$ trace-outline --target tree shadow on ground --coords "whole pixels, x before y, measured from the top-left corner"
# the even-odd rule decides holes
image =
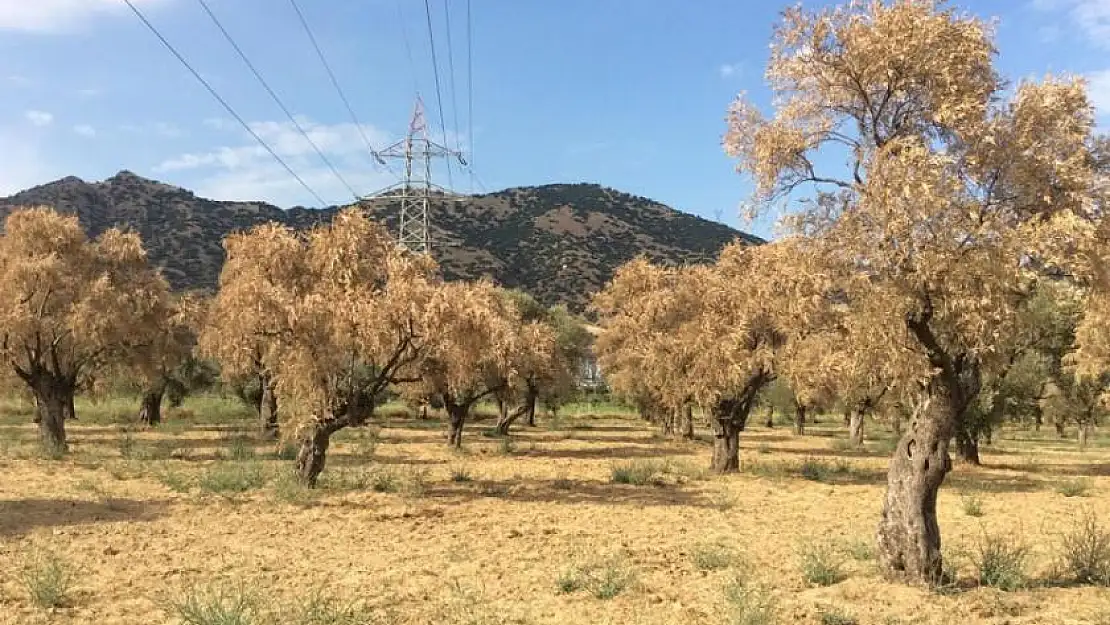
[[[995,493],[1031,493],[1051,489],[1053,484],[1023,475],[1016,476],[1006,475],[997,475],[979,472],[953,472],[946,478],[946,485],[961,490]]]
[[[864,448],[855,450],[851,449],[842,450],[826,449],[798,448],[791,448],[769,447],[769,453],[774,454],[782,454],[800,456],[808,456],[816,458],[842,458],[846,459],[857,458],[881,458],[890,457],[889,453]]]
[[[104,501],[28,499],[0,500],[0,536],[18,536],[43,527],[57,527],[117,522],[149,522],[166,515],[169,501],[143,501],[115,498],[110,498]]]
[[[990,464],[989,468],[1044,475],[1050,475],[1080,477],[1103,477],[1110,476],[1110,463],[1049,463],[1035,462],[1026,464]]]
[[[488,480],[476,480],[470,483],[438,485],[428,491],[427,496],[468,501],[488,498],[525,503],[593,504],[606,505],[655,506],[688,506],[700,508],[712,508],[716,505],[704,494],[673,485],[627,485],[565,479],[547,480],[526,479],[503,482]]]
[[[562,459],[611,459],[644,458],[659,458],[669,456],[690,456],[693,450],[676,447],[661,447],[656,445],[646,446],[634,446],[628,445],[617,447],[595,447],[584,449],[526,449],[517,451],[514,455],[537,458]]]

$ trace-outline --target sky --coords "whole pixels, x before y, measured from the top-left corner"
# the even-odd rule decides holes
[[[429,0],[432,38],[423,0],[299,0],[298,4],[355,115],[346,108],[289,0],[206,0],[209,7],[340,175],[336,176],[268,95],[196,0],[133,0],[134,4],[247,124],[325,203],[345,203],[376,190],[397,180],[369,155],[400,139],[408,126],[417,94],[422,97],[432,138],[464,152],[471,169],[436,167],[435,182],[466,192],[561,182],[593,182],[649,198],[765,237],[771,235],[771,218],[744,222],[739,208],[752,189],[721,149],[725,111],[740,91],[766,102],[763,74],[771,31],[785,2],[746,0],[470,0],[470,38],[467,34],[467,0]],[[125,169],[220,200],[266,200],[283,207],[320,205],[183,66],[121,0],[0,0],[0,196],[72,174],[93,182]],[[1011,79],[1040,77],[1047,72],[1086,75],[1102,126],[1110,130],[1110,0],[964,0],[956,4],[983,17],[996,17],[1000,69]],[[439,69],[438,97],[430,49],[434,41]]]

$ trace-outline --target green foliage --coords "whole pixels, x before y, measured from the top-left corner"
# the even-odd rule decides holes
[[[1005,591],[1017,590],[1025,586],[1027,579],[1025,568],[1030,551],[1028,546],[1011,535],[984,535],[980,541],[974,563],[978,572],[978,580],[981,585],[993,587]]]
[[[1110,586],[1110,533],[1099,522],[1093,512],[1088,511],[1071,529],[1062,535],[1060,547],[1060,574],[1069,580],[1077,583]]]
[[[858,539],[848,542],[845,548],[846,553],[855,560],[860,561],[866,561],[874,559],[875,555],[875,549],[873,540]]]
[[[47,552],[42,552],[29,558],[20,574],[20,579],[32,602],[39,607],[48,609],[62,607],[70,601],[70,592],[74,578],[73,572],[69,565],[57,555]]]
[[[305,599],[297,609],[296,625],[368,625],[377,621],[377,616],[364,602],[346,601],[321,589],[317,589]]]
[[[851,472],[851,465],[843,460],[839,460],[835,463],[829,463],[829,462],[811,457],[807,457],[800,466],[799,473],[803,478],[811,481],[822,482],[828,481],[833,475],[844,475]]]
[[[559,575],[556,582],[559,592],[567,594],[583,590],[587,591],[598,599],[611,599],[621,594],[635,582],[636,572],[621,559],[616,557],[612,557],[602,560],[589,562],[569,568]]]
[[[820,619],[821,625],[858,625],[859,619],[842,608],[832,607],[822,607],[820,613]]]
[[[232,460],[239,461],[249,460],[254,458],[255,454],[253,446],[249,437],[242,435],[236,435],[229,438],[227,444],[228,455]]]
[[[463,483],[472,481],[472,477],[469,471],[466,467],[460,466],[451,469],[451,481],[458,483]]]
[[[810,584],[821,586],[830,586],[845,580],[847,576],[843,568],[844,561],[842,554],[829,543],[811,543],[802,546],[799,552],[800,565],[804,580]]]

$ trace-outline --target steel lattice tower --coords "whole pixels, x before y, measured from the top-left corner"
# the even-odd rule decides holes
[[[430,254],[431,248],[429,229],[429,207],[433,190],[448,198],[458,195],[452,191],[432,182],[431,162],[433,158],[454,157],[463,165],[467,165],[461,153],[436,143],[428,138],[422,99],[418,95],[408,132],[405,138],[385,148],[378,153],[380,157],[398,159],[403,162],[403,178],[399,181],[363,199],[367,201],[398,201],[400,205],[400,215],[397,236],[398,244],[413,252]]]

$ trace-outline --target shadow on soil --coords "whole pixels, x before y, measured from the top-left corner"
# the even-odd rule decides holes
[[[468,501],[489,498],[522,503],[597,504],[605,505],[666,506],[680,505],[711,509],[715,505],[699,493],[669,485],[626,485],[574,480],[534,480],[528,479],[505,482],[478,480],[465,484],[437,486],[428,492],[428,496],[435,498],[455,498]]]
[[[0,536],[17,536],[42,527],[57,527],[116,522],[148,522],[165,515],[168,502],[150,501],[139,501],[114,498],[103,502],[75,500],[56,500],[34,499],[0,500]]]

